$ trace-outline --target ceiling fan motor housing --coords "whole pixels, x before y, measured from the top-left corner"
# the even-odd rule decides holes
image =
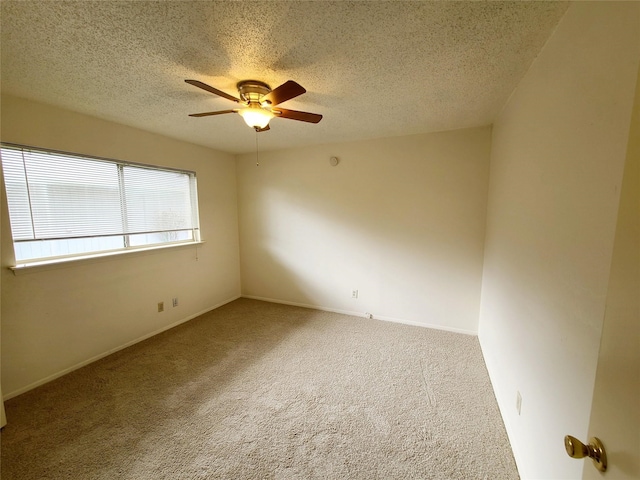
[[[238,82],[237,86],[241,99],[248,104],[255,103],[260,104],[260,98],[271,92],[271,88],[266,83],[253,80]]]

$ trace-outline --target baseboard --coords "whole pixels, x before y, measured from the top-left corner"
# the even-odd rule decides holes
[[[343,314],[353,316],[367,318],[365,313],[358,311],[351,311],[331,308],[318,305],[306,304],[303,303],[250,295],[241,295],[242,298],[252,299],[257,300],[306,308]],[[409,320],[386,316],[372,315],[372,319],[408,325],[458,333],[468,335],[477,336],[477,332],[451,327],[447,327],[440,325],[423,323]]]
[[[73,371],[83,367],[114,353],[168,330],[220,307],[241,297],[241,294],[233,297],[204,310],[177,321],[173,323],[114,348],[97,355],[63,370],[55,373],[44,378],[19,389],[8,393],[3,396],[3,402],[10,399],[65,375]]]
[[[316,310],[325,311],[347,315],[366,318],[365,314],[359,311],[352,311],[332,308],[323,306],[250,295],[237,295],[202,311],[196,313],[173,323],[114,348],[60,371],[12,392],[7,393],[3,397],[4,402],[5,401],[45,384],[73,371],[88,365],[109,355],[152,337],[156,335],[218,308],[239,298],[245,298],[312,309]],[[447,331],[469,335],[477,336],[477,332],[439,325],[422,323],[414,321],[392,317],[373,315],[372,319],[433,329]]]

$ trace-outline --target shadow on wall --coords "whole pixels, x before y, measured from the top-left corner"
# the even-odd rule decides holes
[[[287,252],[297,248],[284,240],[279,245],[275,245],[271,242],[263,242],[259,254],[260,268],[251,268],[252,287],[250,291],[243,290],[243,294],[261,296],[260,292],[276,292],[266,296],[269,300],[284,301],[294,301],[302,305],[313,304],[316,299],[315,290],[312,278],[305,274],[308,269],[317,269],[316,257],[309,255],[300,263],[293,261],[288,257]],[[245,257],[241,259],[243,265],[250,264]]]
[[[381,316],[389,316],[426,323],[458,322],[456,327],[472,331],[476,330],[482,269],[490,128],[382,140],[337,146],[344,160],[336,167],[331,167],[321,148],[265,153],[258,169],[251,161],[239,160],[240,229],[243,294],[350,311],[372,311]],[[359,301],[355,304],[350,297],[352,289],[359,289]]]
[[[192,416],[203,416],[209,422],[217,416],[220,422],[233,421],[218,411],[221,396],[233,395],[238,402],[255,397],[256,392],[247,390],[238,378],[254,377],[271,389],[275,373],[262,368],[261,358],[278,354],[278,345],[320,312],[302,308],[296,309],[293,315],[283,316],[279,305],[245,299],[239,299],[193,320],[107,357],[8,401],[6,405],[10,422],[2,432],[2,472],[11,478],[44,478],[62,472],[71,479],[113,474],[109,478],[134,478],[136,466],[120,460],[130,457],[130,450],[144,451],[147,438],[162,438],[179,446],[182,431],[191,427],[180,424],[182,416],[178,412],[187,409]],[[22,455],[25,435],[29,435],[29,462]],[[73,452],[73,462],[64,460],[68,452]],[[82,467],[84,471],[69,471],[64,469]],[[148,458],[139,458],[142,463],[155,460]],[[110,445],[108,453],[104,451],[105,445]],[[78,461],[77,454],[85,457]]]

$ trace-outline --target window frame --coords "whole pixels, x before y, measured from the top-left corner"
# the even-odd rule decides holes
[[[189,175],[189,192],[193,225],[190,229],[162,230],[158,232],[190,231],[193,238],[189,239],[157,242],[138,245],[131,245],[130,237],[141,234],[137,233],[125,232],[112,236],[121,236],[123,240],[123,246],[118,248],[90,251],[20,260],[16,260],[16,248],[9,210],[9,199],[7,193],[3,162],[0,158],[0,169],[3,185],[3,201],[7,202],[7,211],[11,236],[13,259],[13,266],[8,266],[16,274],[21,270],[37,267],[48,267],[66,263],[113,257],[139,252],[160,251],[176,247],[197,246],[204,243],[201,238],[198,191],[197,186],[197,173],[192,170],[128,161],[80,153],[71,152],[47,148],[31,146],[9,142],[0,142],[0,148],[5,148],[24,151],[30,151],[114,164],[117,168],[119,180],[121,182],[123,168],[128,166],[159,171],[172,172]],[[105,236],[95,235],[89,235],[81,238],[99,238]]]

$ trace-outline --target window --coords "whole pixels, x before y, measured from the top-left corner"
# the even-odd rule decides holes
[[[197,210],[196,176],[194,172],[182,171],[6,144],[0,147],[16,261],[20,264],[63,257],[76,257],[99,252],[119,251],[150,246],[199,241],[199,226]]]

